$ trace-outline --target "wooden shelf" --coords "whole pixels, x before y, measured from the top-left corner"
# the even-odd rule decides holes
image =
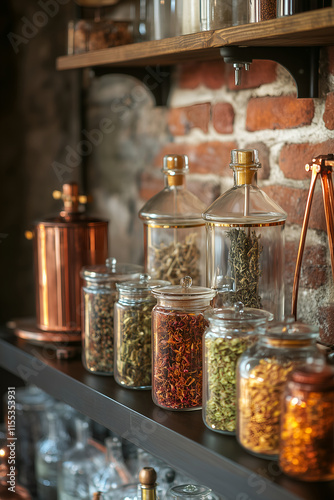
[[[194,60],[220,59],[219,48],[225,46],[324,46],[334,44],[334,8],[326,8],[262,22],[231,27],[219,30],[202,32],[154,41],[144,42],[68,56],[62,56],[57,59],[57,70],[63,70],[96,66],[101,65],[126,66],[141,66],[161,64],[168,65]]]
[[[201,411],[180,412],[164,411],[153,404],[150,391],[140,391],[124,389],[117,384],[112,377],[97,376],[84,370],[80,358],[67,361],[57,360],[49,344],[44,347],[31,345],[15,337],[3,327],[0,331],[0,366],[6,370],[30,383],[38,386],[54,397],[65,402],[116,433],[164,460],[176,468],[193,477],[199,482],[208,486],[221,495],[223,500],[245,499],[250,500],[313,500],[334,498],[334,481],[319,483],[306,483],[292,480],[279,471],[277,463],[254,457],[243,450],[234,437],[214,433],[203,424]]]

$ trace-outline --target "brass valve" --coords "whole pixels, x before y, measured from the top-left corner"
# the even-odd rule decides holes
[[[78,193],[78,185],[75,183],[67,183],[62,186],[62,191],[57,190],[53,191],[53,198],[57,200],[62,199],[64,203],[64,210],[66,213],[77,212],[78,210],[78,205],[80,204],[84,205],[92,201],[92,196],[80,195]]]

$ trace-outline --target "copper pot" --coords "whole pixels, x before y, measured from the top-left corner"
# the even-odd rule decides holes
[[[64,208],[58,216],[48,218],[36,224],[34,230],[34,247],[37,327],[42,330],[52,332],[81,332],[81,291],[82,281],[80,275],[81,267],[89,265],[104,264],[108,255],[108,221],[92,218],[78,210],[79,201],[84,201],[78,194],[78,186],[74,184],[64,184],[62,193],[58,193],[58,198],[62,198],[64,202]]]

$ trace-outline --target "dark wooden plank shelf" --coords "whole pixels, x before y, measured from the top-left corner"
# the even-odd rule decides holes
[[[334,499],[334,481],[321,483],[306,483],[295,481],[281,473],[276,462],[264,460],[253,456],[244,451],[233,436],[220,435],[206,428],[202,421],[201,411],[179,412],[166,411],[157,407],[152,401],[150,391],[127,390],[117,385],[112,377],[105,377],[91,374],[84,369],[80,359],[74,359],[67,361],[56,359],[54,351],[48,346],[36,346],[17,338],[7,328],[2,328],[0,335],[0,367],[30,383],[35,384],[56,398],[69,404],[79,411],[137,445],[158,456],[193,477],[198,481],[209,486],[226,500],[297,500]]]
[[[232,45],[241,46],[322,46],[334,44],[334,8],[326,8],[262,22],[236,26],[218,30],[202,32],[160,40],[144,42],[66,56],[62,56],[57,59],[57,69],[62,70],[97,66],[102,65],[125,66],[141,66],[161,64],[168,65],[194,60],[220,59],[219,48]]]

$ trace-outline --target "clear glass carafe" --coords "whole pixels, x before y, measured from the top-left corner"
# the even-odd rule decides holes
[[[125,387],[136,389],[151,389],[151,384],[152,363],[151,360],[151,314],[156,301],[155,297],[150,293],[153,288],[171,285],[168,281],[158,280],[151,280],[148,275],[142,275],[140,279],[135,281],[129,281],[117,284],[118,298],[114,308],[115,315],[114,322],[115,333],[114,358],[114,377],[117,383]]]
[[[143,269],[142,267],[137,265],[124,263],[119,263],[113,258],[108,258],[105,265],[89,266],[82,268],[81,275],[84,281],[84,285],[82,289],[82,302],[83,306],[82,311],[82,334],[83,344],[82,357],[83,365],[88,371],[103,375],[112,375],[114,362],[114,304],[117,299],[116,283],[127,280],[132,280],[139,276]]]
[[[228,434],[235,434],[236,424],[236,407],[237,403],[236,392],[236,368],[238,359],[244,351],[256,342],[258,334],[258,327],[273,319],[273,315],[267,311],[244,307],[242,303],[235,303],[233,307],[208,311],[205,316],[209,323],[203,338],[204,357],[203,376],[203,403],[202,414],[204,423],[208,428],[217,432]]]
[[[326,366],[310,365],[292,371],[284,392],[281,425],[279,463],[281,470],[286,474],[303,481],[325,481],[334,479],[334,367]]]
[[[192,286],[192,281],[190,277],[186,277],[181,280],[181,285],[152,289],[152,293],[157,299],[157,303],[152,312],[153,347],[152,360],[152,395],[154,403],[163,408],[171,410],[189,410],[200,409],[202,405],[202,337],[208,323],[203,314],[211,307],[210,303],[215,295],[215,291],[204,287]]]
[[[106,465],[100,470],[90,477],[90,489],[91,495],[96,491],[103,493],[103,498],[107,498],[110,496],[115,495],[118,488],[123,485],[133,484],[135,480],[126,465],[123,458],[121,441],[116,437],[109,437],[105,439],[106,453]]]
[[[321,366],[325,364],[325,358],[316,345],[316,340],[319,334],[318,327],[297,322],[269,323],[254,345],[243,353],[239,359],[237,367],[237,439],[244,448],[251,453],[265,458],[274,459],[278,458],[280,434],[281,400],[283,391],[289,374],[293,369],[311,362]]]
[[[145,270],[153,279],[167,280],[174,284],[179,284],[181,278],[190,275],[195,285],[205,285],[206,256],[205,225],[201,215],[206,206],[196,196],[185,188],[185,177],[189,170],[187,155],[166,155],[164,159],[162,172],[163,170],[165,181],[165,188],[148,201],[139,212],[139,217],[144,221],[144,248]]]
[[[207,285],[218,291],[215,307],[225,306],[225,297],[229,298],[227,303],[241,302],[247,307],[264,309],[274,314],[275,320],[282,320],[284,316],[284,252],[285,246],[284,231],[287,214],[257,186],[257,171],[260,167],[257,150],[232,150],[230,167],[234,170],[234,186],[222,195],[205,210],[203,217],[206,223],[207,235]]]
[[[70,446],[70,441],[69,436],[65,431],[62,421],[56,412],[46,412],[47,431],[47,436],[37,443],[36,450],[35,466],[37,485],[37,492],[38,500],[57,500],[58,474],[59,464],[65,452]]]
[[[104,453],[90,442],[91,432],[90,434],[89,424],[86,420],[76,419],[75,423],[76,427],[76,442],[75,446],[66,451],[63,456],[60,466],[58,480],[58,500],[91,500],[89,482],[91,477],[105,466],[105,457]]]

